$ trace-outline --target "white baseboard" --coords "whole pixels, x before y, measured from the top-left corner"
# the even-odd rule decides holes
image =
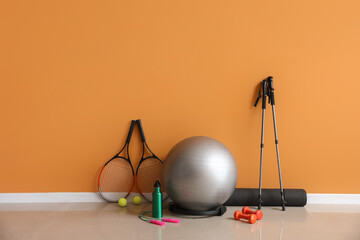
[[[44,203],[48,202],[50,203],[71,202],[102,202],[103,200],[99,193],[87,192],[58,192],[54,193],[50,192],[51,193],[0,193],[0,203]]]
[[[0,203],[65,203],[88,202],[106,202],[100,195],[99,193],[95,192],[57,192],[51,193],[0,193]],[[132,202],[133,197],[137,195],[141,197],[140,193],[131,193],[127,198],[128,202]],[[145,193],[145,197],[150,197],[151,193]],[[145,200],[142,198],[143,202]]]
[[[104,202],[99,193],[89,192],[59,192],[55,193],[0,193],[0,203],[52,203],[91,202]],[[307,204],[360,204],[360,194],[307,194]],[[140,195],[136,193],[132,193],[127,199],[131,202],[134,195]]]
[[[307,194],[307,204],[360,204],[360,194]]]

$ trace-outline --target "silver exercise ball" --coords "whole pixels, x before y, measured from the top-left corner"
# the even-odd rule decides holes
[[[237,168],[235,160],[230,151],[221,143],[213,138],[201,136],[194,136],[181,141],[172,148],[165,159],[165,165],[163,173],[164,186],[166,191],[169,196],[176,204],[184,209],[196,211],[205,211],[216,208],[226,202],[235,190],[237,179]]]

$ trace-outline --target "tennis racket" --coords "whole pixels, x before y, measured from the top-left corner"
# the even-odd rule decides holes
[[[136,170],[136,182],[139,192],[145,200],[152,203],[152,193],[154,189],[154,184],[156,180],[160,180],[161,183],[162,175],[162,170],[164,165],[163,161],[158,158],[150,149],[146,141],[140,118],[139,120],[138,118],[137,123],[143,146],[141,159],[138,166]],[[167,198],[166,194],[163,194],[163,201]],[[149,156],[145,156],[145,152],[149,152]],[[163,186],[163,184],[160,185]],[[163,193],[163,188],[162,191]]]
[[[117,202],[121,198],[126,198],[130,193],[134,185],[135,179],[134,173],[134,169],[131,163],[129,153],[129,146],[131,138],[136,122],[135,120],[132,120],[131,124],[125,144],[119,153],[118,153],[107,162],[105,164],[101,170],[98,179],[98,190],[101,196],[106,200],[110,202]],[[125,149],[126,152],[125,157],[120,156]]]

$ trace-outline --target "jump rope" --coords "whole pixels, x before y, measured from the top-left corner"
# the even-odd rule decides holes
[[[152,211],[145,211],[140,214],[139,217],[141,220],[146,222],[162,226],[166,225],[165,224],[165,222],[174,223],[178,223],[181,221],[178,219],[163,218],[162,205],[162,194],[160,189],[161,187],[159,180],[156,180],[155,184],[154,185],[154,190],[152,194]],[[148,215],[151,214],[151,217],[145,215]]]
[[[139,216],[140,219],[146,222],[147,222],[158,225],[163,226],[165,225],[165,222],[174,223],[178,223],[181,221],[178,219],[160,218],[157,218],[145,216],[147,214],[152,214],[152,211],[143,211]]]

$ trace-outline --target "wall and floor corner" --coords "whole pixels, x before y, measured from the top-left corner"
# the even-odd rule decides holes
[[[344,194],[357,202],[360,193],[359,160],[360,111],[357,94],[360,84],[357,70],[360,53],[359,2],[354,0],[317,2],[307,0],[299,2],[277,1],[246,2],[242,1],[137,1],[133,2],[117,1],[30,1],[0,2],[0,82],[1,111],[0,126],[0,159],[1,163],[0,186],[1,199],[24,193],[34,194],[57,193],[89,194],[96,199],[96,177],[103,163],[117,152],[123,143],[131,119],[141,118],[152,149],[163,159],[174,144],[187,137],[201,135],[216,138],[228,147],[236,159],[239,172],[237,187],[257,187],[258,181],[261,110],[253,107],[260,81],[269,75],[274,76],[279,140],[284,188],[305,188],[309,194]],[[263,187],[278,187],[278,182],[271,114],[269,109],[266,121]],[[140,139],[136,133],[131,145],[131,156],[136,166],[139,157]]]

